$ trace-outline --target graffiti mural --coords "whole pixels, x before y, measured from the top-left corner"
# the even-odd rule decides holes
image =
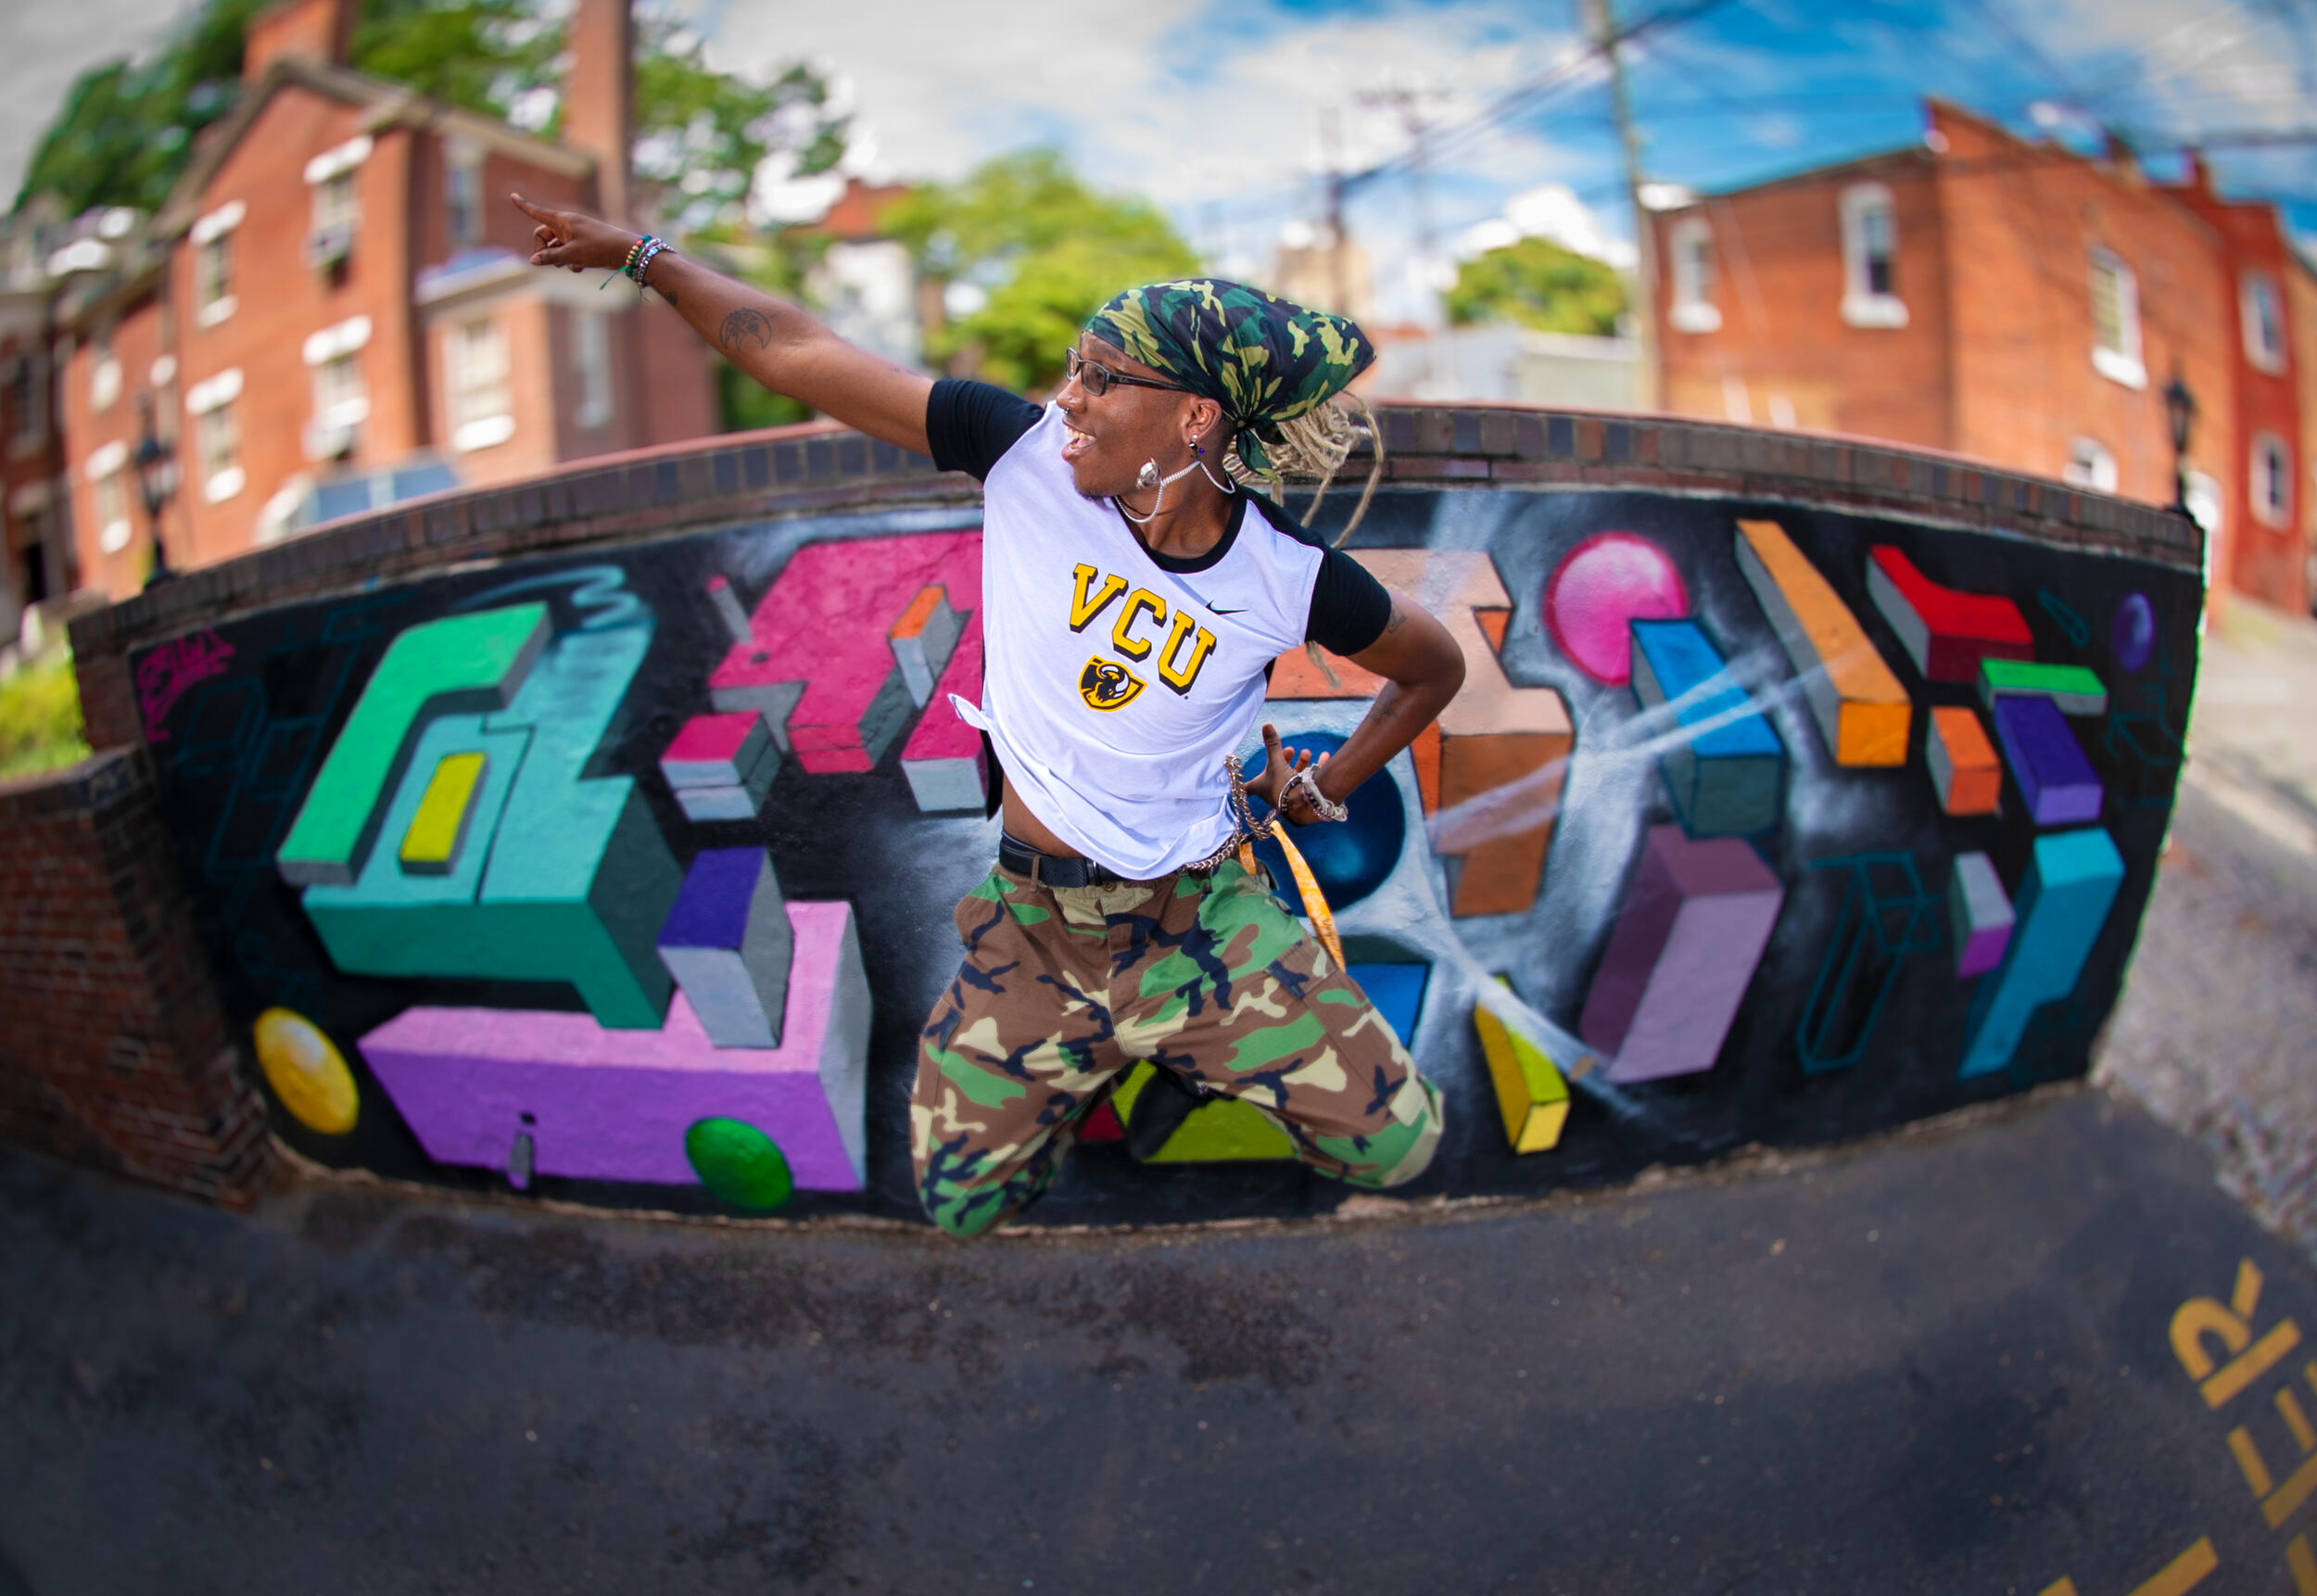
[[[1652,1163],[1847,1136],[2081,1071],[2127,967],[2180,771],[2201,593],[2194,572],[2028,541],[1808,509],[1640,493],[1384,490],[1347,547],[1378,576],[1438,615],[1465,651],[1467,682],[1436,726],[1350,799],[1351,820],[1298,837],[1336,914],[1348,967],[1445,1092],[1443,1151],[1412,1193],[1517,1193],[1624,1177]],[[576,557],[548,557],[265,611],[162,642],[131,660],[174,842],[198,888],[237,1022],[284,1142],[319,1163],[572,1200],[684,1211],[917,1215],[905,1121],[918,1030],[958,957],[950,911],[993,858],[986,746],[951,702],[978,698],[981,661],[979,513],[919,508],[769,521]],[[1135,1222],[1310,1211],[1340,1199],[1258,1114],[1188,1097],[1143,1067],[1090,1114],[1076,1159],[1032,1218],[1050,1222]],[[1348,661],[1298,649],[1273,663],[1266,713],[1293,746],[1338,746],[1378,684]]]

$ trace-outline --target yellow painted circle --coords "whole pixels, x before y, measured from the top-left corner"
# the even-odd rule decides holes
[[[359,1094],[353,1076],[339,1051],[322,1030],[295,1011],[277,1007],[263,1011],[254,1026],[255,1049],[267,1081],[286,1109],[304,1126],[325,1134],[344,1134],[355,1126],[359,1109]]]

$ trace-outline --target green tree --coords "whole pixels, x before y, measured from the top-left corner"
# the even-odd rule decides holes
[[[36,146],[16,201],[18,209],[33,192],[54,192],[70,215],[100,205],[157,209],[186,162],[196,135],[231,109],[238,94],[244,25],[266,0],[209,0],[172,44],[148,61],[114,60],[85,72],[69,89],[62,108]]]
[[[524,94],[556,83],[555,61],[563,42],[561,26],[542,19],[529,0],[363,0],[350,45],[349,63],[358,70],[409,84],[425,95],[493,116],[505,117]]]
[[[1540,238],[1528,237],[1482,254],[1460,265],[1456,283],[1444,297],[1447,313],[1451,323],[1513,323],[1540,331],[1603,336],[1613,335],[1628,300],[1624,281],[1613,267]]]
[[[927,355],[942,361],[958,355],[989,379],[1016,389],[1049,388],[1059,381],[1064,349],[1077,338],[1086,316],[1121,288],[1195,272],[1199,260],[1158,210],[1143,200],[1095,193],[1079,181],[1057,152],[1036,149],[994,158],[956,184],[924,187],[888,208],[880,221],[885,230],[910,248],[920,272],[943,285],[969,284],[985,296],[980,307],[931,335]]]
[[[641,19],[635,82],[635,175],[656,189],[659,211],[680,232],[737,228],[753,220],[748,202],[758,171],[768,158],[779,156],[793,176],[810,176],[833,169],[846,150],[847,120],[830,112],[826,82],[804,65],[791,65],[764,83],[708,67],[702,40],[668,19]]]

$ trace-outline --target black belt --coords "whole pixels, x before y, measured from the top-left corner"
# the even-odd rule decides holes
[[[1008,871],[1027,878],[1034,884],[1054,888],[1104,887],[1126,884],[1128,880],[1094,861],[1081,857],[1066,857],[1042,853],[1002,831],[998,850],[998,865]]]

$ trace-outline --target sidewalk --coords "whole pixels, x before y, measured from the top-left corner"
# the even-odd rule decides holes
[[[2209,1150],[2227,1188],[2317,1260],[2317,1074],[2310,1049],[2317,1032],[2317,622],[2234,599],[2224,627],[2207,639],[2189,735],[2190,758],[2165,857],[2098,1074]]]
[[[2175,1358],[2167,1331],[2184,1300],[2229,1298],[2247,1259],[2261,1274],[2254,1327],[2317,1325],[2317,1278],[2222,1195],[2198,1150],[2101,1092],[2073,1086],[1875,1146],[1544,1204],[1137,1236],[1026,1235],[961,1245],[919,1230],[753,1230],[645,1222],[341,1186],[303,1190],[238,1219],[9,1154],[0,1159],[0,1553],[39,1596],[87,1592],[859,1591],[1727,1592],[2034,1596],[2067,1577],[2078,1591],[2291,1592],[2285,1549],[2317,1515],[2303,1502],[2272,1529],[2227,1448],[2231,1425],[2248,1425],[2285,1493],[2297,1456],[2268,1387],[2302,1383],[2290,1359],[2215,1412]]]

